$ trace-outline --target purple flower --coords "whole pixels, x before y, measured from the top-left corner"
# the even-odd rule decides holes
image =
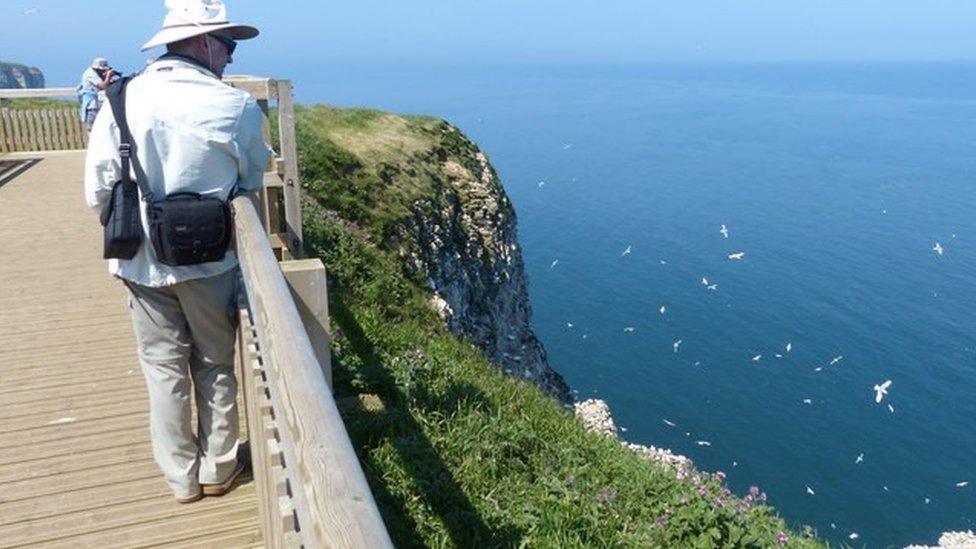
[[[721,498],[714,498],[714,504],[718,507],[723,509],[725,501]]]
[[[679,468],[676,472],[676,477],[678,480],[682,480],[686,478],[687,474],[683,469]]]
[[[779,546],[783,546],[788,542],[790,538],[789,537],[785,532],[781,531],[778,534],[777,540],[779,545]]]
[[[761,492],[758,498],[759,501],[765,503],[767,500],[767,496],[765,492]]]
[[[731,490],[730,490],[727,488],[723,488],[722,491],[723,496],[727,496],[731,495]]]
[[[758,497],[760,493],[760,491],[759,487],[755,486],[751,486],[749,489],[749,495],[753,497],[754,498]]]
[[[697,491],[700,496],[707,496],[708,493],[706,488],[704,487],[699,487]]]
[[[721,481],[725,479],[726,478],[726,474],[724,472],[720,471],[719,471],[715,473],[716,478]]]

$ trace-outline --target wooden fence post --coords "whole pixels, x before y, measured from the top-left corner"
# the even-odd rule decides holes
[[[278,90],[279,126],[280,147],[284,158],[284,196],[287,232],[287,245],[293,258],[303,258],[303,243],[301,210],[294,109],[292,97],[292,83],[287,80],[278,80],[277,85]]]
[[[325,267],[320,259],[306,259],[302,260],[284,261],[279,263],[312,344],[313,349],[330,389],[333,389],[330,348],[328,300],[327,295],[327,280]]]

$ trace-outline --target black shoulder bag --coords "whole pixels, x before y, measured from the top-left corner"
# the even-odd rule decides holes
[[[133,202],[137,187],[147,205],[147,218],[152,245],[158,260],[164,264],[172,266],[192,265],[223,260],[229,245],[232,229],[230,208],[227,201],[188,192],[170,194],[162,201],[154,202],[152,192],[148,189],[146,176],[137,159],[125,113],[125,90],[132,77],[124,77],[107,89],[107,96],[120,131],[121,143],[119,149],[122,167],[122,178],[113,187],[112,201],[108,213],[103,212],[103,224],[105,228],[105,257],[132,258],[138,249],[142,236],[137,199]],[[131,182],[129,170],[130,160],[136,175],[136,183]],[[133,235],[133,226],[138,230]]]

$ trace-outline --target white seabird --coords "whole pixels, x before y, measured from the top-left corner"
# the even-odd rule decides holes
[[[701,281],[702,285],[707,286],[709,285],[709,283],[706,277],[702,277]]]
[[[723,235],[724,238],[729,238],[729,231],[725,224],[722,224],[719,232]]]
[[[810,495],[815,495],[815,491],[809,486],[807,484],[806,488],[806,492]]]
[[[961,488],[965,487],[970,483],[967,481],[964,481],[956,483],[956,487]]]
[[[543,180],[538,182],[538,186],[539,188],[543,188],[545,185],[545,181]]]
[[[629,326],[623,329],[624,332],[634,332],[636,328]]]
[[[728,255],[728,259],[733,260],[740,260],[744,258],[745,254],[745,252],[736,252]]]
[[[716,291],[717,289],[718,284],[712,284],[707,286],[706,285],[706,289],[710,291]]]
[[[883,398],[888,394],[888,388],[891,386],[892,382],[890,379],[880,384],[876,384],[873,389],[876,393],[875,398],[876,403],[881,403]]]
[[[679,339],[673,343],[673,347],[674,353],[677,353],[682,342],[683,341]]]
[[[792,343],[790,342],[788,342],[785,348],[786,352],[789,353],[792,351]]]
[[[762,356],[762,354],[759,354],[752,357],[752,361],[757,362],[761,360]]]
[[[859,464],[863,462],[864,460],[864,454],[862,453],[860,453],[857,457],[855,461],[855,464]]]
[[[676,424],[672,422],[667,419],[662,419],[663,423],[670,427],[676,427]]]
[[[664,315],[666,311],[666,307],[663,305],[662,305],[659,310],[659,313],[662,315]]]
[[[808,405],[812,404],[812,399],[808,398],[804,398],[806,399],[803,399],[803,403]]]
[[[842,355],[840,356],[835,357],[830,361],[829,365],[834,365],[840,362],[844,357]]]
[[[696,441],[696,444],[700,446],[711,446],[711,443],[708,441],[703,440],[700,440]]]
[[[622,252],[621,256],[626,256],[631,254],[632,247],[629,244],[623,252]]]
[[[568,322],[567,322],[566,327],[567,325],[567,328],[571,329],[575,326],[572,323]]]
[[[944,254],[944,249],[940,243],[936,242],[932,250],[936,252],[940,256]]]
[[[554,268],[558,265],[559,261],[558,259],[557,259],[553,261],[550,266],[550,269]]]

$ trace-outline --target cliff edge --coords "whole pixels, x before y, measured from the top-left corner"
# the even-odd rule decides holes
[[[0,61],[0,88],[41,88],[45,87],[45,83],[44,76],[40,69],[21,64],[11,63]]]
[[[400,256],[406,275],[427,288],[431,305],[449,330],[477,345],[490,361],[506,373],[530,381],[565,404],[573,402],[568,385],[548,363],[545,350],[531,327],[532,310],[528,293],[528,282],[517,237],[517,216],[495,170],[484,153],[458,129],[445,121],[429,117],[404,117],[372,110],[347,110],[318,106],[300,110],[298,131],[302,137],[303,181],[319,205],[360,227],[375,244]]]

